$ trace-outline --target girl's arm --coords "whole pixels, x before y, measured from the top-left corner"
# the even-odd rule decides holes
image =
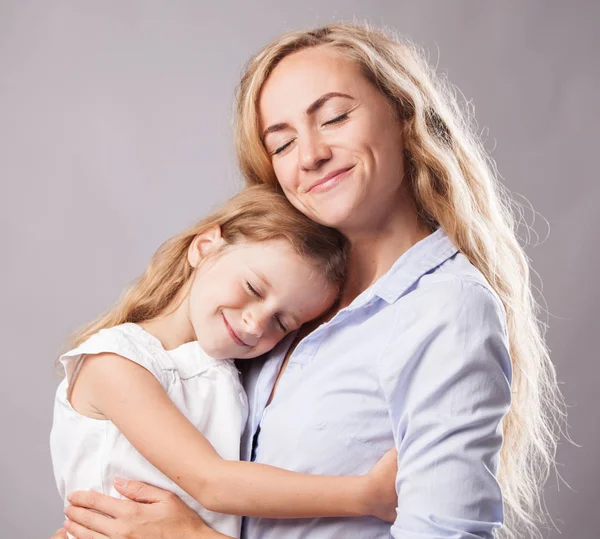
[[[396,452],[389,452],[366,476],[332,477],[297,473],[261,464],[223,460],[208,441],[178,410],[155,377],[141,366],[116,354],[106,353],[86,357],[70,397],[74,405],[83,396],[87,406],[113,422],[139,452],[151,463],[209,510],[231,514],[272,518],[295,518],[372,515],[390,521],[395,519],[396,494],[394,484],[396,469]]]

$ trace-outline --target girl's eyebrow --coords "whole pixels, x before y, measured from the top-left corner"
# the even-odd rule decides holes
[[[326,102],[335,97],[342,97],[342,98],[354,100],[354,98],[350,95],[338,92],[329,92],[316,99],[306,110],[306,114],[311,115],[318,111]],[[289,128],[289,124],[284,122],[271,125],[263,132],[262,137],[263,142],[268,134],[281,131]]]

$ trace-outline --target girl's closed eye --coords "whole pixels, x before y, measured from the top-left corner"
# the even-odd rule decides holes
[[[279,316],[275,316],[275,319],[278,325],[282,332],[287,333],[288,331],[287,327],[284,325]]]
[[[261,294],[251,285],[249,281],[245,281],[245,287],[251,295],[252,295],[258,298],[262,298]]]

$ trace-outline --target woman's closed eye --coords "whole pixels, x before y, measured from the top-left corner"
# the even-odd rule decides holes
[[[337,116],[332,119],[325,122],[324,122],[323,126],[329,125],[341,122],[345,120],[349,117],[349,113],[344,113]]]
[[[323,123],[322,126],[325,126],[343,122],[349,117],[349,112],[346,112],[335,117]],[[272,156],[278,155],[290,147],[290,145],[296,140],[293,139],[278,147],[274,150],[270,152]]]
[[[282,152],[286,149],[292,144],[294,140],[293,139],[291,140],[275,149],[275,150],[271,152],[271,155],[276,155]]]

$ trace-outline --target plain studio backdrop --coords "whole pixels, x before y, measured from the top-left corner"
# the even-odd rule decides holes
[[[545,488],[546,502],[558,529],[547,529],[546,538],[594,539],[600,528],[598,501],[600,429],[598,423],[598,277],[600,270],[597,203],[600,189],[596,168],[598,155],[599,3],[595,1],[505,1],[501,2],[366,0],[243,1],[0,0],[0,257],[2,374],[0,459],[2,538],[47,538],[62,522],[62,505],[53,480],[48,444],[54,392],[58,382],[52,363],[67,334],[114,302],[124,286],[144,269],[150,256],[162,241],[191,224],[242,186],[233,152],[231,119],[235,84],[250,55],[282,31],[319,25],[338,20],[366,20],[407,35],[429,51],[430,60],[458,86],[475,111],[478,124],[506,185],[525,207],[524,218],[540,235],[530,237],[527,251],[540,278],[548,308],[548,340],[569,407],[569,433],[580,448],[563,441],[559,449],[558,470],[570,488],[553,475]]]

